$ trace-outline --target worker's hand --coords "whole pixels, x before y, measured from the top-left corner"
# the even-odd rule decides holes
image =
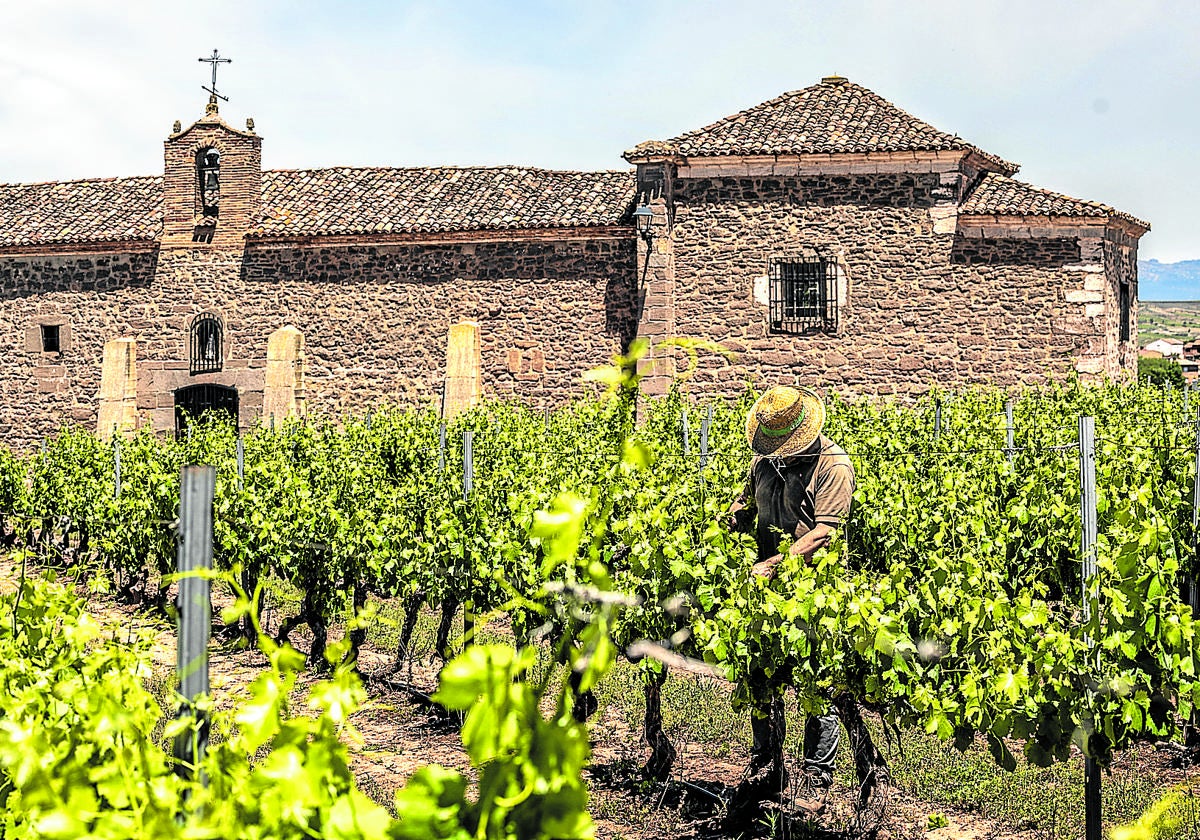
[[[752,568],[752,573],[757,576],[770,580],[775,576],[777,568],[782,559],[782,555],[776,555],[772,557],[755,564]]]
[[[726,525],[728,529],[733,532],[748,532],[751,528],[750,512],[739,502],[735,502],[726,514]]]

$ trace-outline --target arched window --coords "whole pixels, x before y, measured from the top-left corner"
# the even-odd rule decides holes
[[[220,153],[214,148],[204,148],[197,155],[197,172],[201,211],[202,216],[214,217],[218,215],[220,192]]]
[[[217,372],[222,371],[224,354],[223,343],[223,323],[219,316],[209,313],[203,313],[193,319],[190,330],[190,374]]]

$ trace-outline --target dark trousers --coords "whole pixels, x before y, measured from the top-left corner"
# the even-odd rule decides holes
[[[804,771],[824,786],[831,783],[843,724],[848,734],[859,781],[863,784],[873,772],[887,771],[887,760],[875,745],[861,716],[857,702],[851,696],[840,694],[831,699],[832,708],[826,715],[810,716],[806,723],[804,739]],[[783,746],[786,734],[783,697],[776,696],[753,703],[751,721],[753,744],[751,754],[751,772],[769,767],[773,768],[773,775],[783,776]]]
[[[751,768],[756,769],[772,765],[781,769],[783,765],[783,745],[786,734],[786,726],[783,697],[774,697],[769,701],[755,706],[752,711],[751,722],[753,741],[751,752]],[[835,760],[840,741],[841,729],[838,713],[832,711],[824,715],[810,715],[805,725],[804,742],[804,769],[806,773],[813,774],[824,786],[832,783]]]

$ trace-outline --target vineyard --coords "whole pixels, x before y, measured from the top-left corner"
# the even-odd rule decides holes
[[[283,423],[245,433],[199,422],[178,442],[144,432],[110,445],[68,428],[28,454],[0,451],[0,539],[29,567],[15,594],[5,596],[0,639],[0,788],[6,836],[185,836],[178,812],[191,813],[197,836],[442,837],[576,837],[591,831],[582,778],[594,692],[618,658],[634,663],[645,699],[646,778],[678,779],[675,748],[664,730],[661,691],[674,665],[728,679],[735,710],[751,701],[748,675],[761,672],[792,689],[801,711],[820,712],[833,694],[853,697],[894,732],[918,730],[964,749],[981,739],[1001,768],[1066,762],[1081,751],[1104,766],[1138,742],[1177,739],[1200,699],[1190,581],[1196,573],[1197,407],[1187,394],[1147,388],[1062,385],[1010,395],[988,390],[930,394],[914,406],[831,398],[824,434],[848,451],[858,478],[850,520],[810,566],[792,555],[770,581],[749,574],[757,553],[752,539],[727,528],[725,512],[743,485],[750,459],[743,428],[753,396],[698,405],[677,394],[633,408],[634,392],[544,412],[515,404],[487,403],[447,424],[421,409],[384,409],[365,418]],[[244,644],[259,647],[268,663],[235,717],[216,720],[202,786],[178,776],[157,741],[178,734],[142,683],[138,647],[95,639],[74,595],[41,580],[44,569],[153,612],[170,610],[182,466],[209,463],[217,469],[213,545],[218,589],[234,604],[224,615]],[[422,769],[397,796],[395,815],[358,791],[342,746],[349,711],[366,697],[355,667],[370,627],[385,613],[398,617],[390,667],[364,681],[403,679],[421,621],[433,618],[434,653],[445,666],[436,700],[467,714],[461,735],[477,775]],[[1082,583],[1080,416],[1095,418],[1096,571],[1089,599]],[[301,666],[328,673],[305,715],[286,711]],[[297,608],[266,629],[260,621],[265,592],[297,592]],[[306,662],[286,643],[303,628]],[[486,630],[508,644],[470,644]]]

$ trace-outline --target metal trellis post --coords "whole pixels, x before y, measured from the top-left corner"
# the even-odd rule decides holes
[[[1198,409],[1196,423],[1195,462],[1195,471],[1193,487],[1192,532],[1194,558],[1194,571],[1200,571],[1200,409]],[[1189,605],[1191,606],[1194,618],[1200,611],[1200,583],[1194,574],[1189,576],[1190,580]]]
[[[1012,463],[1014,456],[1014,407],[1013,400],[1009,399],[1005,404],[1006,430],[1006,448],[1008,460]]]
[[[180,576],[177,596],[178,628],[177,669],[181,702],[180,717],[196,717],[197,725],[182,732],[175,740],[174,755],[182,762],[177,771],[189,777],[202,758],[207,747],[208,725],[204,712],[196,709],[196,699],[209,693],[208,648],[211,621],[210,582],[206,573],[212,569],[213,505],[215,486],[215,469],[210,466],[187,466],[182,469],[177,567]]]
[[[113,444],[114,452],[114,498],[119,498],[121,493],[121,450],[119,438],[114,438]]]
[[[473,560],[468,549],[464,551],[464,558],[467,565],[467,596],[464,600],[464,647],[473,640],[474,623],[473,586],[472,576],[473,570]],[[469,504],[473,489],[474,470],[473,463],[473,429],[464,429],[463,442],[463,502]]]
[[[688,415],[685,405],[681,415],[681,424],[683,451],[685,456],[690,456],[690,431]]]
[[[1083,621],[1086,625],[1092,619],[1093,603],[1097,599],[1096,582],[1097,561],[1096,554],[1097,524],[1097,506],[1095,460],[1095,437],[1094,418],[1080,416],[1079,421],[1079,452],[1082,528],[1081,532]],[[1085,797],[1085,840],[1101,840],[1102,835],[1100,767],[1095,759],[1089,754],[1085,759],[1084,793]],[[1087,639],[1089,650],[1093,648],[1095,641],[1089,635]]]
[[[438,460],[438,468],[440,472],[445,472],[445,466],[446,430],[446,425],[443,421],[439,427]]]
[[[239,491],[244,489],[244,441],[243,436],[239,435],[236,442],[236,460],[238,483],[238,487]]]
[[[469,500],[473,487],[473,429],[465,429],[463,437],[463,460],[464,464],[463,481],[463,498],[464,502]]]
[[[939,440],[942,429],[942,404],[939,399],[935,406],[934,431],[934,440],[935,442]]]
[[[702,470],[706,467],[708,455],[709,433],[713,410],[711,405],[709,405],[702,423],[701,429],[700,450],[700,469]]]

